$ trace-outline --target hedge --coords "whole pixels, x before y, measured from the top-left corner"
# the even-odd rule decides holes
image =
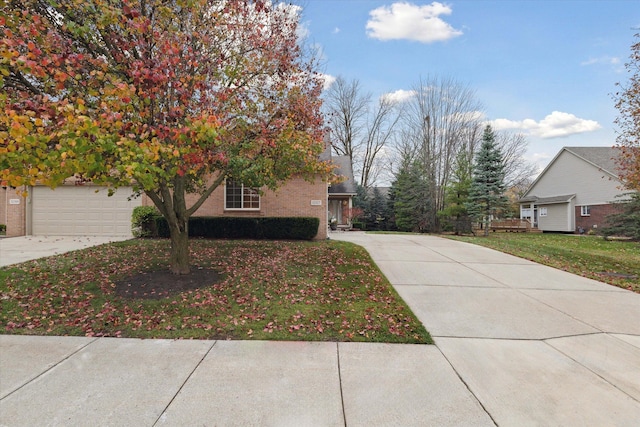
[[[309,240],[314,238],[317,234],[320,222],[318,218],[308,217],[260,217],[256,218],[246,217],[190,217],[189,222],[189,237],[245,239],[272,239]],[[140,236],[157,237],[170,237],[167,221],[156,211],[153,217],[144,214],[145,221],[136,225],[141,229]]]

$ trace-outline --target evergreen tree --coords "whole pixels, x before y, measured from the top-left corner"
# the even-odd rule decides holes
[[[353,198],[353,208],[361,209],[363,213],[363,217],[355,221],[354,220],[354,224],[358,223],[361,224],[361,229],[365,229],[367,228],[366,224],[368,224],[369,220],[368,216],[371,209],[371,202],[368,195],[366,188],[356,183],[356,194]]]
[[[470,218],[467,210],[467,206],[472,180],[472,163],[469,157],[469,153],[465,151],[461,151],[457,156],[450,184],[447,187],[445,193],[445,208],[440,212],[440,216],[448,221],[449,225],[449,229],[453,229],[455,234],[468,233],[472,231]]]
[[[622,202],[618,202],[621,207],[621,212],[607,216],[606,221],[608,225],[601,231],[606,238],[610,236],[619,236],[628,237],[634,240],[640,241],[640,193],[636,192],[626,194],[631,198]]]
[[[414,162],[405,161],[392,185],[393,203],[393,209],[395,220],[395,224],[400,231],[412,231],[423,232],[429,230],[432,225],[429,220],[430,204],[430,199],[428,196],[428,186],[422,174],[419,165]]]
[[[374,187],[372,191],[373,195],[370,199],[370,215],[372,222],[370,226],[371,229],[382,230],[388,230],[392,228],[391,220],[393,213],[389,206],[390,205],[388,196],[382,192],[380,188]]]
[[[469,194],[469,202],[466,204],[467,210],[471,217],[476,220],[482,220],[484,227],[484,234],[488,236],[488,227],[492,217],[497,214],[497,212],[508,204],[508,200],[504,195],[505,188],[504,183],[504,165],[501,152],[495,140],[495,135],[490,125],[487,125],[484,131],[481,147],[477,154],[473,170],[473,177]]]

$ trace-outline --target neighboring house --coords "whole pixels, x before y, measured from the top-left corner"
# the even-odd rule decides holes
[[[26,235],[101,235],[112,236],[131,235],[131,213],[136,206],[154,204],[145,196],[132,198],[132,188],[119,188],[111,198],[107,196],[107,188],[70,180],[67,184],[53,190],[43,186],[28,187],[26,198],[21,194],[22,190],[0,187],[0,222],[7,225],[6,237]],[[312,181],[294,178],[275,191],[264,189],[261,193],[238,182],[228,181],[215,190],[194,216],[300,217],[307,216],[320,218],[320,225],[316,239],[326,239],[328,226],[327,209],[335,194],[329,195],[328,184],[318,177]],[[353,176],[339,158],[336,158],[337,172],[346,176],[344,183],[353,182]],[[340,204],[351,208],[351,198],[347,189],[335,196],[340,198]]]
[[[611,202],[622,200],[619,196],[626,193],[616,171],[617,167],[615,160],[619,153],[618,149],[610,147],[564,147],[554,158],[533,183],[520,200],[520,218],[529,220],[542,231],[567,232],[582,232],[604,226],[606,216],[617,211],[618,207]]]
[[[77,186],[75,180],[71,179],[54,190],[44,186],[38,186],[16,189],[0,187],[0,223],[7,224],[6,236],[10,237],[26,235],[83,235],[126,236],[131,235],[131,216],[133,208],[142,204],[141,197],[129,199],[132,195],[131,188],[119,188],[111,198],[107,196],[108,188],[85,183]],[[26,198],[22,193],[26,191]]]
[[[351,215],[353,207],[353,198],[356,194],[356,185],[353,174],[351,162],[349,156],[332,156],[331,159],[336,166],[335,173],[342,177],[342,181],[337,183],[330,184],[328,192],[328,210],[330,219],[335,218],[338,228],[351,228]]]

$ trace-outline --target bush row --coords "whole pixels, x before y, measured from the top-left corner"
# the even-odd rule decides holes
[[[310,240],[316,236],[319,228],[319,219],[310,217],[260,217],[256,218],[244,217],[190,217],[189,222],[189,237],[216,238],[277,239]],[[132,222],[135,236],[142,237],[169,237],[169,229],[167,221],[153,208],[146,207],[134,208]]]

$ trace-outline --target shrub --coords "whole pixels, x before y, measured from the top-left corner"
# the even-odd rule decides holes
[[[157,219],[162,217],[158,210],[152,206],[138,206],[134,208],[132,215],[132,234],[136,237],[153,237],[158,235],[157,224]]]
[[[607,216],[606,221],[608,225],[602,230],[604,237],[616,236],[627,237],[640,242],[640,192],[631,192],[624,195],[631,197],[627,200],[614,202],[620,206],[620,212]]]
[[[319,228],[319,219],[308,217],[260,217],[256,218],[248,217],[191,217],[188,224],[190,237],[217,238],[244,239],[268,239],[309,240],[316,236]],[[156,230],[153,236],[162,237],[169,237],[170,233],[166,220],[158,215],[155,219]]]
[[[6,232],[6,225],[4,224],[0,224],[0,234],[5,234]]]

